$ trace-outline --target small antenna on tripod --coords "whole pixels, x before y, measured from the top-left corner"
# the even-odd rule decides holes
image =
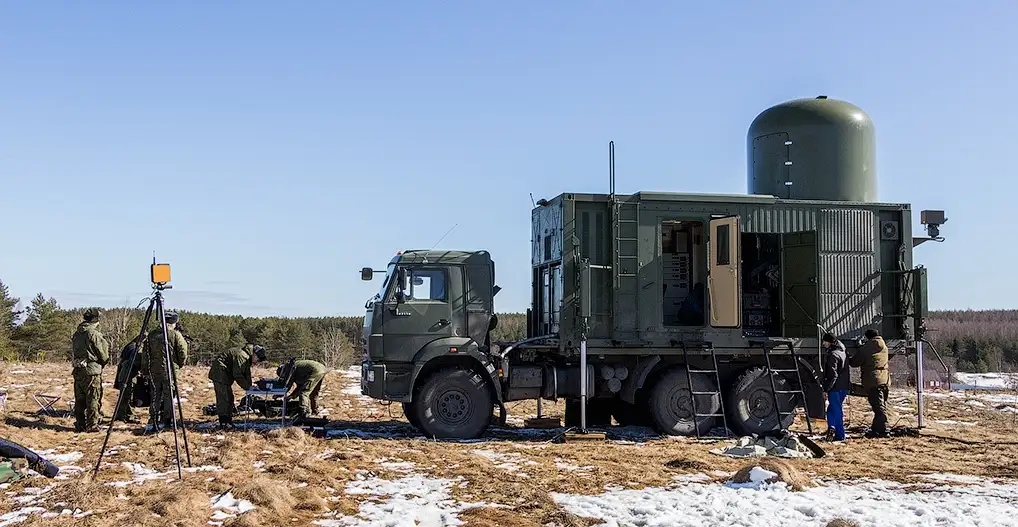
[[[458,226],[458,223],[452,226],[439,240],[435,242],[431,249],[433,249],[450,233]]]

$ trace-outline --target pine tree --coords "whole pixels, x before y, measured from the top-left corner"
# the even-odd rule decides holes
[[[18,357],[16,351],[12,337],[16,319],[20,316],[20,312],[15,309],[20,300],[10,295],[8,287],[0,280],[0,360],[14,360]]]

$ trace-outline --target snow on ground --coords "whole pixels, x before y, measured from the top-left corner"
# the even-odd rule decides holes
[[[513,453],[500,453],[488,450],[472,450],[471,453],[485,458],[495,463],[497,467],[510,472],[519,472],[522,464],[531,465],[537,465],[537,462],[528,459],[519,454]],[[521,476],[526,477],[526,474],[520,474]]]
[[[1012,373],[969,373],[959,372],[954,374],[955,378],[959,381],[957,384],[952,384],[952,389],[959,390],[988,389],[999,389],[1018,388],[1018,374]]]
[[[213,511],[209,524],[218,526],[223,525],[224,520],[235,518],[240,515],[255,509],[256,508],[249,500],[239,500],[233,497],[232,491],[210,499],[210,505]]]
[[[347,483],[345,494],[369,497],[360,503],[358,516],[341,516],[336,512],[327,513],[321,519],[313,521],[314,525],[325,527],[342,527],[358,525],[381,526],[410,525],[433,526],[448,526],[463,525],[463,521],[458,518],[458,513],[469,508],[488,505],[482,502],[474,503],[461,502],[450,497],[452,486],[466,487],[467,482],[462,478],[448,479],[413,473],[396,480],[386,480],[373,477],[364,471],[357,471],[356,480]],[[412,468],[413,463],[399,465]]]
[[[753,479],[758,483],[732,484],[686,482],[669,488],[651,488],[640,490],[613,490],[594,496],[551,493],[552,498],[570,512],[582,516],[605,519],[604,527],[637,526],[690,526],[713,525],[756,527],[799,525],[823,525],[835,518],[846,518],[867,525],[894,526],[941,525],[964,526],[1017,526],[1015,495],[1018,491],[1018,484],[993,482],[978,478],[937,474],[927,475],[932,480],[973,483],[969,486],[951,486],[934,483],[910,485],[878,480],[860,480],[852,483],[832,481],[801,492],[793,492],[783,483],[760,483],[770,475],[761,468]]]

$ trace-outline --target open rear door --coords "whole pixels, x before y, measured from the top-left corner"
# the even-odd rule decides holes
[[[710,318],[711,326],[722,328],[736,328],[741,326],[740,261],[740,233],[738,216],[728,216],[710,220],[708,239],[708,287]]]

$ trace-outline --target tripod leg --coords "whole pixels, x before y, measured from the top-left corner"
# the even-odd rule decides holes
[[[174,390],[172,370],[170,363],[171,359],[169,351],[168,340],[168,332],[165,319],[165,314],[160,292],[156,292],[157,311],[161,324],[162,334],[164,346],[163,355],[164,353],[166,379],[169,384],[170,392],[170,412],[174,438],[176,461],[178,472],[178,479],[182,479],[182,470],[178,437],[178,431],[176,415],[172,410],[172,404],[177,395]]]
[[[92,476],[94,481],[100,467],[104,453],[108,444],[115,420],[118,412],[121,406],[124,402],[124,390],[121,390],[113,414],[110,419],[110,423]],[[136,351],[132,356],[128,368],[128,372],[133,371],[134,364],[141,349],[141,345],[147,328],[149,323],[155,301],[154,297],[150,302],[145,314],[139,335],[135,342],[136,346]]]
[[[172,377],[171,381],[173,386],[174,399],[176,400],[176,406],[179,413],[180,430],[182,434],[188,466],[192,466],[188,440],[187,439],[186,430],[180,397],[179,385],[178,385],[175,368],[171,368],[170,370]]]

